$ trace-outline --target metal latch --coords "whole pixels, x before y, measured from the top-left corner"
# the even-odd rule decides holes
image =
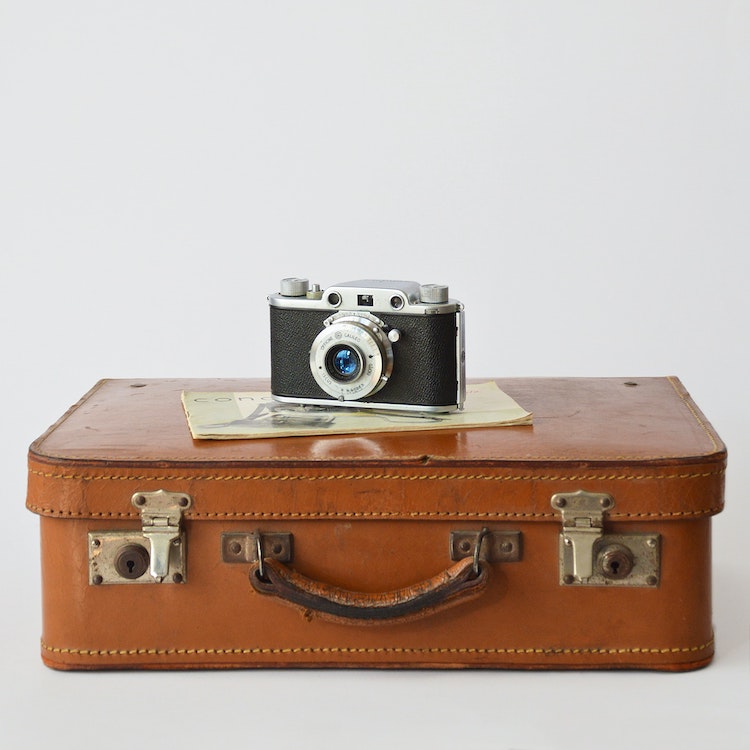
[[[185,540],[181,525],[183,512],[191,506],[192,498],[187,494],[160,490],[152,492],[137,492],[131,498],[131,504],[141,512],[141,531],[99,531],[89,533],[89,581],[92,585],[134,583],[182,583],[186,580]]]
[[[570,493],[557,493],[551,497],[552,507],[561,513],[563,530],[559,536],[559,562],[560,584],[565,585],[601,586],[606,585],[633,586],[657,586],[659,582],[660,560],[660,538],[658,534],[644,533],[619,534],[605,533],[605,517],[616,506],[613,497],[605,493],[592,493],[581,490]]]

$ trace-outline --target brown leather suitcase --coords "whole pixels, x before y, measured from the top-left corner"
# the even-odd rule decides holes
[[[27,507],[41,517],[43,613],[42,658],[47,665],[60,669],[253,667],[292,666],[694,669],[708,664],[714,652],[711,613],[710,518],[722,509],[726,447],[676,378],[612,379],[498,379],[499,386],[534,414],[534,426],[234,441],[192,441],[180,401],[182,390],[256,390],[269,387],[264,381],[103,380],[30,447]]]

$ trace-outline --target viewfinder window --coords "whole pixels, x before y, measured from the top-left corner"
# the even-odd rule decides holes
[[[373,306],[373,296],[369,294],[359,294],[357,300],[358,298],[358,306]]]

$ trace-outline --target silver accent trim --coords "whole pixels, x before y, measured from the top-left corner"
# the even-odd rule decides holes
[[[311,405],[335,408],[348,408],[353,410],[370,409],[375,409],[379,411],[404,412],[421,412],[435,414],[454,412],[459,410],[458,405],[433,406],[378,403],[355,401],[340,401],[332,399],[325,399],[288,397],[272,394],[273,399],[281,403]]]
[[[268,295],[269,306],[283,308],[332,311],[338,309],[354,312],[378,311],[394,315],[448,314],[459,312],[463,305],[456,300],[450,299],[440,303],[428,303],[420,302],[420,283],[408,281],[361,280],[335,284],[312,296],[285,296],[279,292]],[[373,296],[372,304],[365,306],[358,304],[358,296],[363,294]],[[394,308],[389,300],[395,296],[402,298],[405,304],[399,309]],[[340,297],[339,303],[334,305],[327,301],[332,292]]]
[[[431,284],[427,284],[420,287],[420,302],[428,304],[440,304],[448,302],[449,296],[449,288],[447,285]]]
[[[334,398],[343,401],[357,401],[379,391],[386,383],[393,369],[393,350],[385,331],[387,327],[380,319],[368,313],[352,314],[343,311],[333,315],[324,321],[324,327],[316,337],[311,346],[309,360],[312,375],[320,388]],[[343,343],[356,351],[361,361],[362,372],[360,376],[350,381],[337,380],[327,369],[327,356],[331,349]]]
[[[283,296],[296,298],[303,297],[309,292],[309,280],[305,278],[290,277],[281,280],[279,293]]]

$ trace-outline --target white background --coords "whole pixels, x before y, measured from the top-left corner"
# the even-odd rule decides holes
[[[236,747],[488,747],[521,750],[576,747],[750,748],[750,594],[748,557],[750,462],[748,387],[750,192],[750,3],[728,0],[640,2],[253,1],[143,2],[9,0],[0,3],[0,371],[2,479],[0,736],[5,747]],[[268,672],[132,674],[61,674],[43,667],[39,658],[40,610],[37,519],[24,509],[26,446],[101,377],[267,376],[269,365],[266,295],[290,274],[308,276],[324,285],[367,276],[444,282],[467,309],[468,375],[678,375],[730,447],[726,510],[714,523],[716,659],[708,669],[689,674],[484,672],[478,673]]]

